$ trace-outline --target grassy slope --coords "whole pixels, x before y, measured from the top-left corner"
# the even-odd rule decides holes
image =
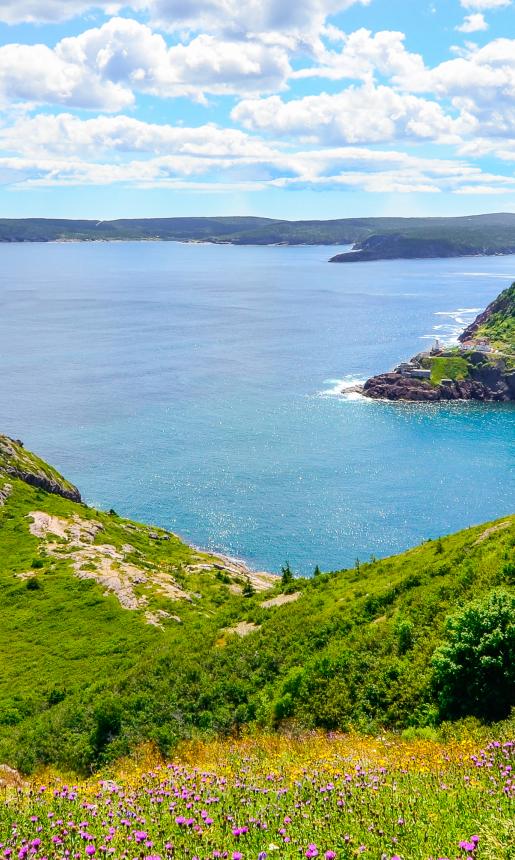
[[[188,564],[211,561],[176,539],[154,540],[150,530],[10,479],[13,491],[0,512],[0,758],[28,770],[44,761],[82,770],[124,752],[145,738],[155,739],[164,750],[195,732],[230,731],[239,723],[254,722],[268,727],[291,718],[306,726],[345,727],[353,723],[361,727],[424,725],[436,719],[430,684],[430,657],[441,638],[447,613],[498,586],[513,587],[515,516],[501,520],[507,526],[486,534],[484,525],[423,545],[398,556],[308,580],[294,581],[287,589],[301,594],[295,602],[264,609],[262,595],[242,596],[224,571],[189,571]],[[131,558],[142,570],[171,572],[179,585],[195,595],[191,601],[172,601],[147,588],[150,609],[164,609],[180,617],[182,624],[167,618],[161,630],[145,623],[144,612],[123,609],[115,596],[104,596],[104,587],[75,577],[69,558],[48,555],[43,542],[30,534],[27,513],[36,510],[67,518],[95,519],[104,527],[94,540],[120,549],[129,540],[135,551]],[[226,631],[241,621],[253,622],[258,628],[243,639]],[[36,576],[26,580],[17,577],[30,571]],[[27,586],[35,578],[42,587]]]
[[[435,384],[440,384],[444,378],[455,380],[462,380],[468,378],[468,363],[463,357],[437,357],[431,359],[430,363],[431,371],[431,382]]]
[[[150,536],[163,531],[140,526],[28,485],[23,481],[1,473],[6,464],[0,450],[0,491],[7,486],[11,488],[7,501],[0,509],[0,665],[0,721],[5,735],[12,734],[12,727],[45,713],[64,696],[68,701],[97,685],[101,687],[111,680],[121,677],[147,655],[151,656],[166,641],[174,639],[175,628],[183,629],[176,620],[162,619],[164,631],[145,623],[144,612],[123,610],[116,596],[104,594],[104,587],[90,580],[81,580],[74,575],[71,559],[65,554],[62,559],[46,551],[45,542],[29,533],[30,511],[40,511],[69,520],[74,516],[100,523],[103,527],[93,543],[108,544],[118,549],[130,542],[135,551],[126,556],[145,572],[162,571],[173,574],[176,581],[197,596],[190,602],[171,600],[147,588],[148,610],[164,609],[180,617],[185,627],[213,613],[229,593],[229,586],[234,577],[224,572],[184,571],[185,565],[212,564],[214,557],[196,551],[172,535],[157,541]],[[8,465],[43,472],[66,490],[74,488],[39,458],[16,446],[16,457],[8,460]],[[234,606],[238,607],[244,598],[232,595]]]

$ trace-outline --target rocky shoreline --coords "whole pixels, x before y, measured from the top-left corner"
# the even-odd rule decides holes
[[[515,373],[507,373],[501,367],[489,369],[486,373],[478,368],[477,377],[463,380],[445,380],[437,385],[422,379],[411,378],[394,371],[370,378],[358,391],[365,396],[374,399],[432,402],[459,400],[473,400],[485,402],[506,402],[515,400]]]
[[[453,347],[444,347],[437,340],[430,351],[421,353],[402,363],[392,371],[371,377],[364,384],[351,390],[369,398],[396,401],[433,402],[459,400],[471,400],[483,402],[506,402],[515,401],[515,352],[512,335],[515,317],[515,285],[512,285],[490,304],[458,338],[459,343]],[[502,339],[500,343],[490,336],[500,332]]]

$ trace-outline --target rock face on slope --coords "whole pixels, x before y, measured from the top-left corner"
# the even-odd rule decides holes
[[[474,400],[486,402],[498,402],[515,401],[515,283],[493,301],[459,337],[460,346],[444,348],[437,342],[431,351],[414,356],[409,362],[404,362],[391,372],[380,374],[369,379],[359,391],[364,395],[373,399],[427,402],[458,400]]]
[[[75,502],[81,502],[81,496],[79,491],[74,485],[70,483],[55,470],[35,455],[25,450],[23,443],[18,440],[14,440],[4,435],[0,435],[0,477],[4,475],[13,478],[17,478],[32,486],[43,489],[47,492],[61,496]]]

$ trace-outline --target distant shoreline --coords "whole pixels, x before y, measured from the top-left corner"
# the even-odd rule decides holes
[[[25,239],[15,240],[0,239],[0,245],[30,245],[41,244],[45,245],[88,244],[119,244],[130,243],[202,245],[241,247],[280,247],[289,248],[312,247],[337,247],[346,243],[336,242],[272,242],[268,243],[254,242],[218,241],[211,239],[191,239],[135,237],[85,238],[75,238],[43,239],[37,239],[29,240]]]
[[[0,240],[0,245],[37,245],[114,244],[128,244],[137,243],[160,244],[202,245],[263,248],[267,247],[288,248],[334,247],[345,243],[336,242],[272,242],[268,243],[254,242],[220,241],[209,239],[184,239],[155,237],[85,238],[74,237],[45,240],[41,239]],[[406,255],[402,256],[361,256],[360,249],[352,249],[330,258],[327,262],[393,262],[397,260],[413,260],[475,258],[515,256],[515,247],[504,250],[480,251],[469,250],[454,253]]]
[[[302,247],[321,246],[346,248],[343,252],[330,258],[330,262],[359,262],[394,259],[431,259],[473,256],[504,256],[515,254],[515,213],[495,213],[475,216],[418,218],[352,218],[293,221],[247,216],[225,217],[197,217],[96,220],[30,218],[26,219],[0,219],[0,243],[25,243],[148,242],[177,242],[185,244],[220,244],[237,246]]]

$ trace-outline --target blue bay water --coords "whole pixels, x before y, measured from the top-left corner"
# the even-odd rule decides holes
[[[333,249],[325,247],[242,247],[153,243],[0,245],[0,431],[19,437],[79,485],[87,502],[172,529],[193,543],[242,557],[254,567],[276,571],[287,558],[297,572],[340,568],[370,557],[391,554],[433,537],[512,512],[515,508],[514,475],[515,411],[512,405],[449,404],[445,406],[389,404],[334,396],[343,383],[385,370],[423,348],[435,334],[449,338],[515,278],[515,257],[328,265]]]

